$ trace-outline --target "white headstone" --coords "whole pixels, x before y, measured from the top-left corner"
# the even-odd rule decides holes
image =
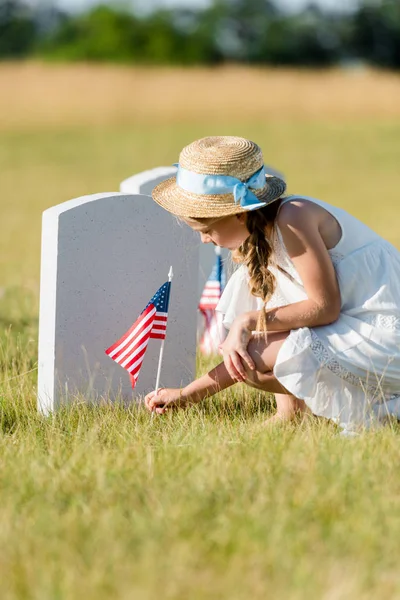
[[[136,174],[121,182],[120,187],[121,192],[136,194],[146,194],[151,196],[153,188],[159,183],[176,174],[177,168],[173,166],[171,167],[158,167]],[[199,248],[200,255],[198,275],[198,299],[200,299],[201,293],[215,263],[215,250],[213,244],[202,244],[197,233],[195,240]],[[229,258],[230,252],[225,249],[221,249],[225,268],[225,273],[228,279],[232,270],[231,262]]]
[[[156,291],[168,278],[169,266],[173,265],[174,275],[172,282],[167,331],[160,385],[167,387],[179,387],[194,379],[195,373],[197,306],[197,288],[193,283],[198,273],[198,245],[194,244],[194,233],[144,195],[128,195],[120,193],[106,193],[82,197],[50,208],[43,213],[39,340],[38,407],[46,414],[81,393],[89,400],[137,397],[155,388],[160,341],[150,339],[136,388],[132,390],[128,373],[105,354],[105,349],[118,340],[132,325]]]
[[[126,179],[120,183],[120,192],[131,194],[143,194],[151,196],[153,188],[158,184],[175,175],[177,171],[177,167],[173,166],[166,167],[162,166],[141,172]]]

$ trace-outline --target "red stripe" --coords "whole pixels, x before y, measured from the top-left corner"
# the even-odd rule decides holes
[[[166,335],[164,334],[151,334],[150,337],[152,339],[165,339]]]
[[[124,357],[124,359],[117,363],[122,367],[126,369],[128,364],[132,364],[132,362],[138,356],[139,356],[142,351],[146,349],[148,343],[149,337],[149,333],[147,333],[145,337],[143,337],[141,341],[137,344],[132,352],[127,354],[128,355]]]
[[[142,361],[136,366],[133,372],[129,371],[130,367],[138,360],[142,357],[142,360],[147,348],[147,344],[136,356],[132,358],[132,359],[124,368],[130,372],[131,374],[135,374],[140,368]]]
[[[199,309],[202,310],[211,310],[218,306],[218,302],[201,302],[203,303],[199,304]]]
[[[130,353],[121,364],[121,365],[124,369],[129,370],[129,368],[142,354],[146,349],[148,344],[149,337],[148,333],[141,341],[141,343],[136,347],[134,352]],[[123,363],[127,363],[124,366],[123,365]]]
[[[111,354],[116,348],[126,340],[133,331],[140,321],[144,319],[148,313],[152,311],[155,308],[153,304],[150,304],[146,309],[139,317],[134,323],[128,331],[116,342],[105,351],[107,354]]]
[[[143,322],[140,328],[136,333],[136,337],[130,340],[129,344],[124,346],[119,352],[111,358],[117,362],[119,362],[118,360],[125,351],[128,346],[134,342],[134,340],[137,340],[132,347],[129,352],[129,353],[124,356],[123,359],[124,360],[139,346],[144,342],[146,338],[149,334],[149,332],[141,338],[140,337],[147,327],[152,326],[152,317],[146,316],[146,321]]]
[[[136,380],[138,379],[140,370],[143,363],[144,357],[145,356],[142,356],[139,363],[136,366],[131,372],[129,372],[135,379]]]

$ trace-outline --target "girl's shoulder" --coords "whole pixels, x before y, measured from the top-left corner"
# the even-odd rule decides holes
[[[322,224],[328,220],[336,220],[336,217],[328,210],[319,204],[301,196],[292,196],[283,200],[278,210],[275,222],[281,230],[289,228],[302,229],[309,230],[319,228]]]
[[[293,195],[283,199],[277,213],[277,219],[278,224],[290,224],[291,222],[308,221],[310,216],[316,218],[327,215],[330,216],[334,216],[335,208],[322,201],[308,197],[295,195]]]
[[[355,250],[370,243],[385,240],[359,219],[343,209],[318,199],[308,196],[292,195],[283,199],[278,211],[275,223],[278,234],[280,229],[285,239],[285,232],[295,229],[307,235],[308,231],[311,235],[317,228],[325,243],[326,249],[335,250],[345,256]]]
[[[284,200],[278,212],[276,221],[278,237],[281,235],[284,242],[291,240],[296,247],[298,252],[303,248],[318,243],[317,239],[321,238],[327,250],[337,246],[344,236],[344,226],[341,218],[338,219],[338,215],[308,198],[294,196]]]

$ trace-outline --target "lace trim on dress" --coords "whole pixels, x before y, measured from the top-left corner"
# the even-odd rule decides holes
[[[341,253],[334,250],[334,249],[332,250],[328,250],[328,252],[331,258],[332,262],[335,268],[340,262],[341,262],[345,255]]]
[[[367,378],[355,375],[338,362],[332,353],[326,349],[314,331],[310,329],[312,341],[310,348],[322,367],[326,367],[337,376],[353,386],[360,387],[369,395],[374,396],[372,397],[380,396],[387,400],[388,400],[388,396],[383,393],[381,386],[368,383]],[[393,395],[389,397],[392,399],[397,395]]]
[[[400,318],[396,315],[373,314],[363,317],[363,321],[379,329],[384,329],[388,330],[392,332],[400,332]]]

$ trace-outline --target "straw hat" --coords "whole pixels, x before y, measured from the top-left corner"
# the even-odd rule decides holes
[[[196,175],[220,175],[233,177],[243,182],[247,181],[264,166],[262,151],[255,143],[244,138],[232,136],[204,137],[183,148],[179,160],[179,167]],[[175,175],[154,187],[152,194],[153,199],[166,210],[178,216],[185,217],[202,218],[232,215],[249,210],[236,201],[233,193],[207,194],[194,193],[178,185]],[[281,197],[287,187],[283,180],[275,176],[266,174],[265,179],[265,186],[259,189],[252,189],[249,184],[248,188],[260,201],[268,204]]]

